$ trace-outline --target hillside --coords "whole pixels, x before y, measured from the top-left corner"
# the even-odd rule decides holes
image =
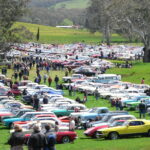
[[[31,2],[29,4],[30,7],[47,7],[60,8],[64,7],[69,9],[74,8],[86,8],[88,4],[88,2],[91,0],[31,0]]]
[[[35,35],[36,35],[38,27],[40,28],[40,41],[38,42],[45,43],[56,43],[60,44],[67,43],[72,43],[83,42],[93,44],[99,43],[102,39],[102,35],[98,33],[92,34],[90,33],[86,30],[68,29],[59,28],[47,26],[40,25],[34,24],[24,23],[18,22],[20,23],[16,23],[15,26],[24,26],[29,30]],[[125,39],[115,34],[113,34],[112,37],[112,41],[115,42],[125,41]],[[35,41],[35,40],[36,39],[32,40]]]
[[[68,9],[77,8],[86,8],[87,7],[90,0],[72,0],[68,1],[60,2],[52,6],[52,7],[57,8],[59,8],[64,7]]]

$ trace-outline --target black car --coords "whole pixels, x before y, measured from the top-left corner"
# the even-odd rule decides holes
[[[91,69],[80,69],[74,73],[78,74],[82,74],[88,76],[95,76],[96,74],[96,72]]]

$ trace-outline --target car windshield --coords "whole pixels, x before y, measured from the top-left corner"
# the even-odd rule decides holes
[[[122,121],[117,121],[113,122],[110,126],[110,127],[121,126],[125,123]]]
[[[94,113],[98,111],[98,108],[92,108],[94,109],[90,109],[89,112],[90,113]]]

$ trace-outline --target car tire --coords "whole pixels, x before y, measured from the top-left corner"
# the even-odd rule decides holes
[[[12,129],[13,124],[11,122],[8,127],[10,128],[8,129]]]
[[[93,138],[94,138],[98,139],[99,137],[99,133],[96,131],[93,136]]]
[[[69,136],[64,136],[62,139],[62,143],[69,143],[70,141],[70,140]]]
[[[150,136],[150,130],[148,130],[147,135],[149,138]]]
[[[116,132],[112,132],[108,135],[109,139],[114,140],[118,139],[119,137],[118,133]]]

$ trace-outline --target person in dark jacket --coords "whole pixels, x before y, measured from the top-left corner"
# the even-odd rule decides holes
[[[38,111],[39,107],[39,100],[37,96],[38,95],[34,95],[33,101],[33,105],[34,109]]]
[[[56,150],[55,146],[56,142],[56,135],[52,132],[51,131],[51,127],[48,123],[45,127],[46,133],[45,131],[46,143],[46,147],[45,145],[44,150]]]
[[[56,85],[56,90],[58,85],[59,79],[60,78],[56,75],[54,80]]]
[[[46,144],[46,140],[45,135],[40,132],[40,127],[37,125],[36,124],[33,128],[33,132],[29,138],[27,143],[28,147],[29,150],[43,150]]]
[[[48,100],[47,96],[44,96],[43,100],[43,104],[48,104]]]
[[[144,102],[145,101],[141,101],[141,103],[139,105],[139,117],[142,118],[142,117],[145,118],[146,110],[146,106]]]
[[[19,125],[15,125],[14,127],[15,133],[14,131],[8,140],[8,144],[11,146],[11,150],[23,150],[23,146],[24,142],[25,138],[24,140],[24,135],[22,131],[22,129]]]

